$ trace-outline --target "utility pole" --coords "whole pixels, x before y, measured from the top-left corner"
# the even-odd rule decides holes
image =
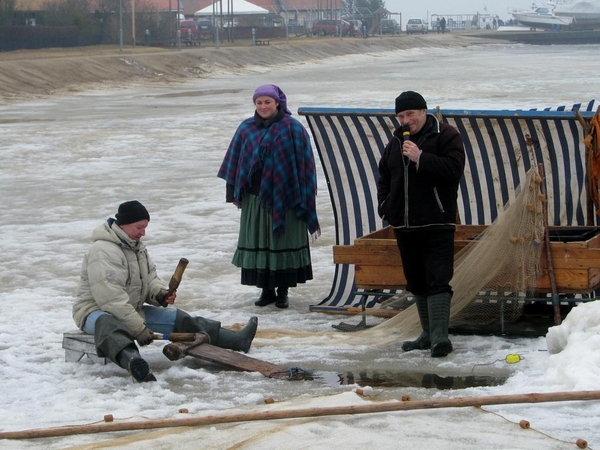
[[[119,0],[119,48],[121,53],[123,49],[123,18],[122,11],[123,7],[122,2],[124,0]]]
[[[131,0],[131,4],[132,24],[132,46],[135,47],[136,43],[136,38],[135,15],[135,0]]]

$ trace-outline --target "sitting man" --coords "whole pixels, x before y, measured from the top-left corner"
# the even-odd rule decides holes
[[[150,219],[148,211],[140,202],[133,200],[121,204],[115,217],[111,218],[95,229],[92,235],[93,243],[83,260],[77,298],[73,306],[73,317],[78,327],[85,332],[93,335],[98,355],[106,357],[119,366],[129,371],[137,382],[157,381],[146,361],[141,357],[134,340],[142,347],[153,342],[153,332],[164,333],[178,332],[185,333],[205,333],[210,339],[210,343],[219,347],[239,351],[248,352],[257,329],[257,317],[252,317],[246,326],[237,332],[221,328],[220,322],[200,317],[194,317],[176,308],[166,308],[175,302],[176,292],[170,293],[156,273],[156,268],[141,240],[144,235]]]

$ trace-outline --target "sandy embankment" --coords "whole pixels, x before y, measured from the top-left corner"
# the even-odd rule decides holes
[[[272,42],[269,46],[251,46],[249,42],[190,49],[164,49],[140,47],[124,47],[122,52],[116,47],[96,47],[68,49],[29,50],[0,53],[0,103],[103,87],[112,87],[143,83],[184,81],[189,78],[205,77],[216,73],[243,70],[252,66],[269,66],[295,63],[351,54],[381,52],[420,47],[452,47],[495,43],[499,41],[480,38],[474,33],[466,34],[450,33],[442,35],[432,34],[419,36],[375,37],[367,39],[340,38],[297,38]]]

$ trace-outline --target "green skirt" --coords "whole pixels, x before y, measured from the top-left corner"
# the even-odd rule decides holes
[[[235,266],[241,268],[241,283],[268,289],[274,289],[278,287],[293,287],[313,278],[308,233],[305,224],[297,218],[293,210],[288,212],[285,217],[285,233],[281,236],[275,238],[272,228],[272,218],[261,205],[256,195],[246,194],[242,201],[240,228],[237,247],[232,262]]]

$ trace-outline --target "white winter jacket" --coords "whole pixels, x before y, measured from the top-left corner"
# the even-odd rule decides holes
[[[134,338],[146,327],[142,306],[146,302],[155,306],[160,306],[155,297],[165,287],[162,281],[157,275],[155,265],[150,259],[145,246],[142,242],[131,240],[112,218],[93,231],[92,238],[94,242],[83,260],[76,301],[73,306],[73,317],[78,327],[82,328],[88,315],[95,310],[102,310],[111,314],[129,329]]]

